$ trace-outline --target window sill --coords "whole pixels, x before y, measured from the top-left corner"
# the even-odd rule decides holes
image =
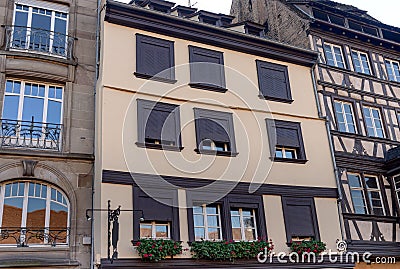
[[[205,150],[195,149],[195,152],[198,154],[210,155],[219,156],[231,157],[235,157],[240,153],[228,151],[223,151]]]
[[[289,163],[304,164],[308,162],[308,160],[302,159],[292,159],[284,158],[270,157],[270,159],[274,162],[280,162]]]
[[[167,83],[171,84],[175,84],[177,81],[178,80],[165,78],[150,75],[146,74],[138,73],[139,72],[134,72],[134,75],[138,78],[150,80],[155,81]]]
[[[179,152],[183,150],[184,148],[185,147],[180,147],[167,145],[157,144],[147,143],[137,142],[135,143],[138,147],[143,148],[154,149],[158,150],[175,151]]]
[[[226,88],[213,85],[209,84],[201,83],[189,83],[189,86],[192,88],[207,90],[222,93],[224,93],[228,91]]]
[[[273,101],[285,103],[290,104],[294,102],[294,100],[293,99],[289,99],[273,97],[261,95],[259,95],[259,97],[260,99]]]

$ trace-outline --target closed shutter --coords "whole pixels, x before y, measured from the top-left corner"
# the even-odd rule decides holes
[[[42,8],[50,10],[59,11],[59,12],[68,13],[69,11],[69,7],[66,5],[55,3],[47,1],[33,0],[16,0],[15,3],[18,4],[35,7]]]
[[[265,62],[257,61],[257,66],[259,83],[259,87],[260,91],[264,97],[267,97],[279,99],[290,100],[291,98],[290,86],[289,83],[287,67],[275,64]]]
[[[300,148],[300,143],[299,139],[298,130],[296,129],[280,127],[276,127],[277,145],[280,146],[291,147],[296,148]]]
[[[228,133],[228,129],[229,127],[227,122],[222,120],[211,119],[205,118],[200,118],[196,119],[196,128],[198,128],[199,136],[200,139],[199,143],[205,139],[209,139],[218,142],[228,143],[230,142],[230,138]]]
[[[146,75],[162,77],[168,79],[174,79],[173,70],[169,70],[174,66],[174,60],[173,43],[174,42],[140,35],[137,35],[137,67],[136,65],[137,72]]]
[[[153,110],[150,111],[147,121],[145,124],[145,138],[150,139],[177,142],[176,135],[176,129],[175,118],[171,111],[166,110],[162,110],[156,106]]]
[[[158,198],[154,199],[148,196],[147,194],[140,190],[138,199],[135,205],[135,209],[143,210],[144,218],[145,216],[146,221],[154,221],[169,222],[173,221],[173,199],[163,198]]]
[[[286,229],[289,239],[292,237],[313,237],[314,239],[318,239],[316,216],[312,198],[283,198]]]
[[[191,83],[199,84],[212,85],[210,86],[225,88],[225,79],[224,68],[223,53],[200,48],[193,47],[189,47],[190,51],[190,58],[191,68],[190,66],[191,74]]]

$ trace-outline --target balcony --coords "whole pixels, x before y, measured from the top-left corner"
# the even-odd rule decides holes
[[[59,124],[46,123],[30,121],[24,121],[1,119],[0,140],[0,148],[20,148],[39,149],[57,151],[61,151],[61,137],[63,126]]]
[[[55,56],[68,59],[72,59],[72,51],[74,40],[74,38],[61,33],[46,30],[27,27],[15,26],[5,26],[6,30],[6,49],[11,50],[22,51],[47,55]]]
[[[0,227],[0,246],[9,246],[26,247],[30,246],[35,245],[39,246],[46,245],[54,247],[58,245],[67,245],[69,241],[70,229],[68,228],[57,229],[40,227],[40,228]]]

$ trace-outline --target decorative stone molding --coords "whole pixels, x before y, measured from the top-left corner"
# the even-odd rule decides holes
[[[23,176],[30,177],[34,177],[34,171],[36,166],[38,162],[36,161],[28,160],[24,160],[22,161],[23,169]]]

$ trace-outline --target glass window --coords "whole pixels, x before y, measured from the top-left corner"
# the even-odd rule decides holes
[[[194,229],[195,239],[196,241],[203,240],[222,240],[221,227],[220,209],[218,205],[200,205],[193,207]]]
[[[400,71],[399,62],[390,60],[386,60],[385,63],[388,76],[388,79],[391,81],[395,81],[400,82]]]
[[[335,107],[337,123],[337,127],[339,131],[344,132],[352,133],[356,133],[356,129],[354,121],[354,118],[352,110],[352,106],[350,103],[346,103],[341,101],[335,101]]]
[[[371,207],[374,215],[385,215],[384,207],[383,206],[380,188],[378,180],[378,178],[374,176],[366,176],[368,175],[364,176],[365,184],[367,191]]]
[[[357,72],[366,74],[371,75],[371,71],[370,66],[369,59],[367,54],[363,52],[353,50],[351,53],[353,61],[355,71]]]
[[[364,114],[366,127],[368,136],[384,138],[384,134],[382,122],[380,115],[379,109],[370,107],[365,107],[363,108]]]
[[[15,182],[7,183],[1,186],[0,199],[0,212],[3,212],[0,216],[1,229],[7,230],[14,235],[15,239],[11,236],[0,241],[2,245],[13,244],[18,244],[15,238],[21,238],[20,244],[27,245],[36,245],[49,244],[53,245],[60,244],[68,244],[69,214],[69,205],[68,200],[62,192],[52,186],[38,182],[28,181],[17,181]],[[21,234],[22,229],[26,231],[26,235]]]
[[[43,8],[33,7],[26,5],[16,4],[14,19],[14,29],[12,39],[12,48],[16,48],[29,50],[33,50],[46,53],[50,53],[62,56],[66,56],[67,39],[66,39],[68,19],[68,14],[63,12],[45,9]]]
[[[339,67],[341,68],[345,68],[344,59],[342,51],[342,48],[339,46],[327,43],[326,44],[325,42],[324,47],[326,58],[326,64],[333,66]]]
[[[400,207],[400,175],[397,175],[393,177],[394,185],[397,198],[397,200]]]
[[[276,147],[275,156],[277,158],[293,159],[297,159],[297,150],[293,148],[280,147]]]
[[[255,209],[235,208],[231,208],[231,214],[232,232],[233,240],[238,241],[252,241],[257,239],[257,229],[255,219]]]
[[[361,176],[357,174],[348,174],[348,179],[351,195],[352,201],[353,203],[354,213],[359,214],[368,214],[368,209],[366,205],[366,200],[364,195],[363,188],[361,181]]]
[[[153,221],[154,222],[146,223],[141,223],[140,226],[140,238],[165,239],[169,239],[170,237],[170,227],[169,223],[161,223]]]

